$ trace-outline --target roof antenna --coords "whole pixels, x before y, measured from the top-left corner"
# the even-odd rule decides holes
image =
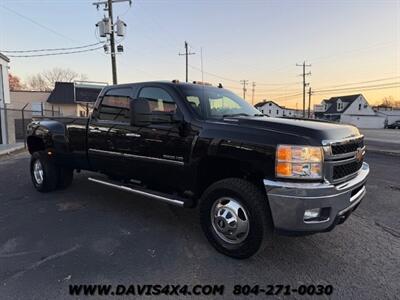
[[[203,62],[203,55],[202,46],[200,49],[201,54],[200,52],[201,60],[201,68],[202,78],[202,82],[204,82],[204,77]]]

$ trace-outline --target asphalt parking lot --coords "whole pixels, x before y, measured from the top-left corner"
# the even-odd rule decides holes
[[[303,284],[332,284],[334,289],[332,298],[375,299],[394,299],[400,296],[400,157],[379,153],[368,152],[366,160],[371,165],[371,175],[368,186],[368,194],[356,212],[344,223],[331,232],[304,237],[276,237],[272,252],[264,252],[248,260],[235,260],[219,254],[207,243],[198,224],[196,211],[181,209],[100,186],[87,181],[88,173],[77,174],[74,183],[69,189],[48,194],[41,194],[35,191],[30,181],[28,169],[29,156],[26,152],[0,159],[0,299],[45,299],[68,298],[68,284],[98,283],[105,284],[171,284],[225,284],[228,292],[234,284],[289,284],[296,286]],[[232,299],[231,294],[226,293],[226,299]]]
[[[364,134],[367,145],[369,150],[373,150],[377,152],[388,152],[400,155],[400,130],[396,129],[361,129],[362,134]]]

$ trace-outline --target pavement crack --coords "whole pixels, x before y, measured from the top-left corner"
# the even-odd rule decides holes
[[[376,221],[375,220],[375,225],[379,227],[385,231],[386,232],[390,234],[395,237],[400,238],[400,232],[395,229],[388,226],[382,224]]]
[[[75,251],[80,248],[80,245],[75,245],[75,246],[71,248],[54,254],[44,258],[31,265],[25,269],[18,272],[11,276],[10,279],[15,279],[20,277],[29,271],[34,270],[43,264],[44,264],[50,261],[66,255],[70,253]]]

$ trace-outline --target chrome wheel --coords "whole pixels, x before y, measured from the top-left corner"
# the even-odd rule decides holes
[[[231,244],[239,244],[245,240],[249,233],[249,227],[250,227],[248,215],[245,208],[236,200],[232,198],[228,197],[224,197],[215,201],[212,207],[211,212],[211,220],[212,226],[216,234],[224,241]]]
[[[42,165],[40,161],[38,160],[37,159],[34,163],[33,169],[33,173],[36,183],[40,185],[43,183],[43,175],[44,173]]]

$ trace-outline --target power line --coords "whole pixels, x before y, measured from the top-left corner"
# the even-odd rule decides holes
[[[257,85],[266,86],[283,86],[296,85],[300,82],[297,81],[295,82],[279,83],[261,83]]]
[[[386,87],[393,85],[397,85],[400,84],[400,82],[389,82],[391,83],[387,83],[372,85],[367,85],[351,87],[346,88],[332,89],[322,89],[314,91],[315,93],[328,92],[344,91],[349,90],[361,90],[367,88]]]
[[[57,48],[38,49],[26,50],[0,50],[0,52],[7,53],[30,53],[41,52],[60,51],[70,50],[86,48],[101,44],[103,44],[103,42],[98,42],[96,43],[88,44],[86,45],[73,47]]]
[[[395,88],[399,87],[400,89],[400,84],[396,85],[395,85],[380,87],[375,87],[363,88],[362,91],[367,91],[378,90],[382,90]],[[323,95],[330,94],[333,92],[329,91],[327,92],[320,92],[316,93],[319,95]],[[354,91],[361,91],[358,89],[354,89]],[[339,91],[338,91],[339,93],[341,92]],[[347,91],[342,91],[345,92]]]
[[[53,29],[42,24],[29,17],[22,14],[10,8],[3,5],[0,5],[0,7],[20,17],[25,19],[38,26],[52,33],[69,40],[74,42],[78,42],[77,41],[72,39],[67,36],[60,33],[54,30]]]
[[[64,52],[51,53],[41,54],[23,55],[6,55],[9,57],[18,58],[22,58],[41,57],[53,56],[62,55],[66,55],[80,53],[95,51],[103,48],[103,46],[99,47],[98,47],[90,49],[81,50]]]
[[[387,80],[400,78],[400,76],[395,76],[393,77],[388,77],[379,79],[364,81],[349,83],[337,85],[327,86],[322,87],[323,89],[328,88],[333,88],[345,86],[356,84],[370,83],[374,82],[385,81]]]
[[[240,83],[240,80],[233,79],[221,76],[214,73],[209,72],[205,71],[204,72],[204,73],[214,77],[219,78],[224,80],[233,82],[238,83]],[[201,68],[199,68],[195,66],[189,64],[189,68],[190,67],[201,72]]]
[[[287,98],[298,96],[303,94],[301,93],[297,93],[295,94],[287,95],[278,97],[274,97],[274,99],[278,99]]]

